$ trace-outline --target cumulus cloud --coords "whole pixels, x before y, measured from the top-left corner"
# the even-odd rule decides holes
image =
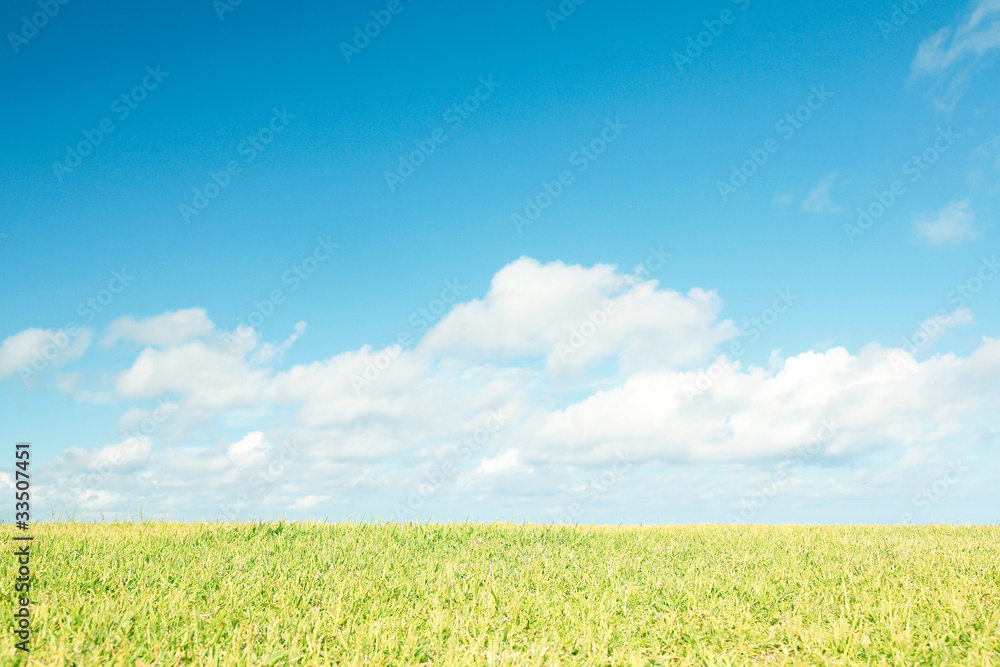
[[[128,437],[119,443],[109,445],[99,448],[85,450],[75,447],[69,447],[62,456],[61,460],[70,467],[103,474],[114,473],[118,474],[134,472],[144,467],[149,460],[152,449],[152,440],[149,436]]]
[[[458,305],[427,334],[419,347],[430,354],[458,356],[473,360],[531,358],[543,359],[548,370],[581,370],[592,364],[615,356],[624,368],[692,366],[706,360],[716,345],[738,334],[732,321],[716,322],[723,303],[715,292],[695,288],[684,294],[660,288],[657,281],[617,272],[613,266],[600,264],[588,268],[555,262],[546,265],[525,257],[498,271],[485,298]]]
[[[247,466],[261,463],[268,455],[272,447],[271,443],[266,440],[263,432],[257,431],[248,434],[240,440],[228,446],[226,453],[229,458],[239,466]]]
[[[32,328],[20,332],[3,340],[0,344],[0,379],[19,373],[22,378],[33,377],[52,365],[59,365],[81,358],[88,348],[93,336],[93,331],[85,326],[73,329],[63,329],[53,330]]]
[[[194,341],[164,349],[148,348],[142,351],[130,368],[120,374],[115,381],[116,392],[123,398],[131,399],[150,398],[168,395],[177,395],[185,397],[189,406],[215,412],[230,408],[251,405],[258,400],[270,374],[270,370],[252,367],[246,358],[247,348],[230,349],[220,339],[210,342]],[[257,346],[255,341],[251,341],[250,348]]]
[[[510,449],[495,457],[482,459],[474,473],[480,475],[491,475],[508,472],[516,470],[523,470],[530,471],[530,468],[522,464],[520,457],[520,452],[516,449]]]
[[[968,199],[960,201],[953,201],[932,216],[918,220],[915,225],[918,234],[934,245],[940,245],[948,243],[956,243],[968,239],[973,238],[975,234],[973,226],[974,214],[970,208]]]
[[[636,469],[657,465],[760,466],[814,443],[813,462],[831,465],[880,453],[897,459],[979,438],[974,429],[988,429],[1000,401],[994,389],[1000,373],[1000,341],[987,339],[968,358],[944,353],[920,361],[913,356],[926,350],[915,342],[896,349],[872,344],[853,354],[842,348],[772,357],[766,368],[712,360],[721,343],[739,335],[733,323],[720,319],[722,299],[709,290],[672,291],[643,276],[600,264],[588,268],[522,258],[498,271],[486,295],[457,305],[412,349],[363,347],[312,362],[277,368],[280,351],[302,334],[303,324],[280,346],[264,342],[253,328],[226,334],[213,330],[197,339],[144,349],[113,381],[117,400],[141,402],[124,413],[118,425],[131,436],[98,450],[69,449],[44,472],[52,487],[39,486],[40,498],[64,497],[82,509],[124,510],[136,501],[169,512],[204,512],[213,517],[238,505],[245,511],[321,511],[362,496],[411,503],[408,489],[429,489],[440,502],[502,493],[522,498],[558,494],[571,469],[609,467],[625,451]],[[936,332],[971,321],[971,312],[965,308],[926,324]],[[213,447],[198,446],[212,427],[226,430]],[[196,424],[185,436],[178,424]],[[175,437],[165,443],[161,424]],[[150,399],[167,401],[154,411]]]
[[[824,419],[844,424],[829,446],[831,455],[894,444],[905,445],[936,433],[975,398],[971,382],[956,384],[955,377],[972,372],[971,361],[939,356],[917,364],[910,351],[869,347],[855,357],[842,348],[775,359],[768,368],[743,368],[737,363],[710,366],[716,378],[702,386],[713,349],[738,333],[730,322],[717,319],[722,303],[713,292],[694,289],[684,295],[601,264],[589,268],[521,259],[499,270],[486,297],[458,305],[433,328],[414,350],[364,348],[282,371],[252,361],[260,346],[256,334],[242,337],[243,348],[200,340],[141,352],[134,364],[117,378],[116,387],[123,399],[176,396],[180,408],[214,414],[251,406],[291,411],[286,433],[308,448],[334,460],[372,460],[461,439],[492,411],[505,410],[514,417],[493,446],[508,446],[505,454],[485,456],[480,473],[521,460],[596,463],[626,449],[648,459],[738,461],[779,455],[806,441]],[[621,364],[625,374],[606,376],[609,385],[565,407],[550,383],[566,362],[585,368],[588,361],[611,359]],[[262,431],[253,431],[226,452],[233,460],[255,460],[269,451]],[[937,330],[970,322],[972,314],[965,310],[954,313]],[[990,342],[976,358],[982,362],[1000,347]],[[561,360],[560,345],[574,351]]]
[[[184,310],[179,310],[137,320],[129,316],[119,317],[110,323],[101,340],[103,346],[110,347],[122,340],[128,340],[145,346],[166,347],[206,336],[215,328],[204,308],[192,308]]]
[[[711,381],[699,383],[699,373],[648,373],[634,375],[621,387],[595,394],[548,417],[539,431],[534,456],[564,460],[610,460],[619,448],[647,459],[740,461],[785,455],[810,441],[824,421],[836,426],[835,435],[824,447],[824,453],[831,456],[848,455],[879,448],[930,442],[960,430],[967,415],[986,415],[996,407],[997,397],[985,388],[1000,375],[1000,341],[989,340],[969,359],[944,354],[918,364],[908,352],[871,345],[855,356],[838,347],[823,353],[810,351],[784,360],[776,369],[740,368],[738,363],[719,365]]]

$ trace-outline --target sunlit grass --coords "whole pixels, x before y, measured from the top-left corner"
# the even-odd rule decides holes
[[[574,528],[517,525],[187,524],[146,522],[105,524],[67,523],[34,525],[33,650],[29,665],[406,665],[410,664],[765,665],[785,664],[1000,665],[1000,527],[755,527],[735,526]],[[5,550],[9,585],[3,585],[4,608],[13,614],[13,548]],[[19,663],[10,633],[0,649],[0,664]],[[4,525],[4,538],[11,545],[12,527]]]

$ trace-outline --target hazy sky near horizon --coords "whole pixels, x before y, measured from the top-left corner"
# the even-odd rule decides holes
[[[422,0],[296,4],[199,0],[160,5],[18,0],[1,9],[0,119],[0,439],[12,448],[0,484],[12,487],[13,443],[31,441],[35,518],[139,516],[179,519],[268,517],[605,522],[996,522],[1000,481],[1000,269],[996,226],[1000,188],[1000,0],[783,3],[728,0],[682,7],[640,2],[429,3]]]

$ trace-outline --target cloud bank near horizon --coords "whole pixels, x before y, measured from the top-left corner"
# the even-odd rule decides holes
[[[498,270],[486,295],[455,304],[412,348],[366,346],[307,363],[283,365],[282,355],[306,329],[302,322],[283,344],[267,343],[249,326],[233,332],[219,330],[200,307],[173,311],[146,318],[118,317],[97,338],[105,346],[133,344],[135,356],[124,369],[104,369],[105,385],[90,387],[124,410],[118,424],[120,439],[98,449],[69,448],[46,465],[36,487],[44,502],[84,514],[126,512],[140,504],[167,513],[202,513],[205,518],[237,515],[253,503],[262,512],[308,511],[327,506],[345,490],[376,494],[429,488],[441,499],[503,488],[508,496],[558,496],[567,471],[613,469],[617,461],[628,460],[630,469],[711,466],[763,470],[809,449],[806,466],[859,465],[875,456],[887,461],[878,475],[985,437],[1000,404],[994,381],[1000,374],[1000,340],[987,338],[967,357],[871,344],[853,354],[841,346],[784,356],[775,352],[766,366],[745,365],[728,353],[751,341],[754,332],[720,317],[724,301],[715,291],[697,288],[681,293],[662,286],[641,266],[629,273],[603,263],[588,267],[522,258]],[[9,376],[60,333],[31,328],[0,342],[0,367]],[[93,335],[77,336],[57,364],[44,369],[54,384],[74,399],[75,386],[62,381],[62,364],[86,358]],[[967,307],[926,328],[932,334],[972,321]],[[763,318],[771,323],[794,307],[795,296],[788,291]],[[205,433],[231,434],[206,447]]]

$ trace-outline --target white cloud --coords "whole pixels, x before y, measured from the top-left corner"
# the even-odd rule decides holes
[[[548,370],[581,370],[604,359],[616,357],[623,368],[692,366],[705,360],[718,343],[736,336],[737,330],[731,321],[716,322],[722,303],[715,292],[694,288],[685,295],[671,290],[658,289],[658,281],[615,272],[614,266],[598,264],[591,268],[557,262],[545,264],[523,257],[498,271],[485,298],[458,305],[421,340],[420,348],[430,354],[462,357],[473,360],[531,358],[543,358]]]
[[[968,58],[979,58],[992,51],[1000,49],[1000,0],[980,0],[964,20],[956,27],[945,27],[921,43],[912,65],[915,73],[935,73],[940,72]]]
[[[308,495],[293,503],[289,509],[293,511],[300,511],[310,509],[330,499],[332,496],[324,495]]]
[[[258,464],[265,460],[272,448],[271,443],[266,440],[263,432],[258,431],[249,433],[239,441],[228,446],[226,453],[229,459],[241,467]]]
[[[974,214],[970,208],[968,199],[961,201],[955,201],[950,203],[931,217],[918,220],[915,224],[917,232],[924,238],[933,244],[938,245],[949,243],[956,243],[971,238],[975,235],[973,226]]]
[[[522,464],[520,458],[520,452],[516,449],[510,449],[495,457],[482,459],[479,465],[475,470],[475,474],[484,475],[490,475],[520,470],[530,471],[531,470]]]
[[[205,336],[213,330],[214,326],[204,308],[192,308],[184,310],[179,310],[137,320],[129,316],[120,317],[111,322],[102,339],[102,346],[111,347],[120,340],[129,340],[146,346],[167,347]]]
[[[972,4],[966,15],[953,26],[946,26],[924,40],[919,46],[911,66],[913,77],[935,75],[939,77],[936,88],[940,90],[936,100],[939,107],[946,110],[952,108],[958,100],[959,90],[974,70],[987,64],[987,57],[992,56],[1000,47],[1000,0],[980,0]]]
[[[973,315],[971,309],[967,308],[964,308],[957,310],[945,317],[944,325],[946,329],[956,326],[962,326],[972,324],[973,320]]]
[[[69,447],[60,458],[71,467],[99,473],[105,475],[113,473],[119,474],[133,472],[144,467],[149,460],[152,449],[152,439],[147,436],[128,437],[121,442],[100,448],[84,450],[76,447]]]
[[[94,391],[84,388],[88,381],[87,374],[80,372],[69,372],[60,374],[53,385],[63,395],[75,401],[99,404],[113,404],[113,392],[102,390]]]
[[[298,321],[294,327],[294,332],[284,342],[279,345],[275,345],[267,342],[263,343],[255,350],[250,358],[250,363],[254,365],[263,365],[275,363],[279,361],[283,358],[285,351],[291,347],[305,331],[307,327],[307,323],[303,321]]]
[[[718,379],[689,400],[689,388],[697,385],[697,373],[651,373],[634,375],[621,387],[595,394],[549,416],[539,430],[533,458],[553,458],[567,462],[610,460],[616,450],[625,449],[645,459],[738,461],[785,455],[809,441],[825,419],[839,425],[836,435],[823,450],[830,456],[851,455],[874,449],[932,441],[963,428],[963,418],[970,415],[986,416],[998,401],[985,388],[1000,375],[1000,341],[987,341],[972,357],[963,360],[951,355],[937,356],[918,364],[907,352],[871,345],[855,357],[840,347],[823,353],[807,352],[784,360],[777,368],[741,370],[738,363],[721,367]]]
[[[840,210],[831,200],[831,190],[835,182],[836,177],[836,173],[830,173],[819,181],[811,190],[803,202],[802,207],[802,211],[813,213],[834,213]]]
[[[908,442],[940,432],[951,414],[974,401],[968,385],[955,385],[952,378],[971,367],[948,355],[917,363],[907,351],[868,348],[856,357],[841,348],[774,359],[768,368],[728,366],[704,393],[689,397],[713,349],[736,332],[731,323],[717,321],[721,303],[711,291],[691,290],[686,296],[619,273],[606,264],[589,268],[521,259],[499,271],[486,298],[458,305],[413,350],[364,348],[279,372],[250,361],[260,347],[256,332],[243,337],[243,349],[193,341],[162,350],[146,349],[115,384],[122,398],[150,398],[176,394],[179,410],[210,415],[257,407],[251,420],[268,420],[271,411],[291,411],[283,432],[322,459],[337,461],[372,460],[458,440],[476,429],[490,412],[501,408],[513,416],[490,446],[503,455],[483,451],[480,473],[525,460],[591,464],[626,449],[648,459],[737,461],[779,455],[806,441],[824,418],[846,424],[829,451],[843,453]],[[590,359],[610,359],[622,365],[622,374],[582,376],[576,387],[591,387],[589,396],[561,409],[550,384],[561,377],[555,348],[571,336],[571,323],[582,321],[603,299],[620,305],[575,353]],[[271,450],[262,430],[255,429],[226,452],[231,459],[257,462]],[[969,322],[972,314],[964,309],[935,324],[935,331]],[[1000,350],[993,342],[982,350]]]
[[[187,406],[213,412],[235,407],[251,405],[258,401],[270,374],[269,370],[251,367],[246,358],[247,352],[258,346],[255,339],[248,341],[244,348],[230,349],[219,339],[210,342],[194,341],[163,349],[148,348],[142,351],[132,366],[117,377],[115,387],[120,397],[129,399],[150,398],[174,394],[185,397]]]
[[[122,501],[122,494],[102,490],[86,489],[80,494],[78,508],[102,514],[104,513],[104,509],[115,505]]]
[[[833,424],[813,455],[814,463],[856,462],[875,455],[912,462],[924,448],[940,451],[984,437],[1000,407],[994,387],[1000,374],[1000,341],[987,340],[968,358],[945,353],[918,362],[910,352],[871,345],[853,355],[843,348],[773,357],[765,368],[731,365],[709,370],[713,349],[737,333],[732,323],[718,319],[722,301],[713,292],[695,289],[682,294],[602,264],[589,268],[521,259],[500,270],[485,297],[458,305],[411,350],[363,348],[279,371],[280,352],[302,332],[299,326],[286,342],[269,348],[251,328],[226,341],[219,331],[159,349],[147,347],[115,381],[118,401],[143,401],[123,414],[118,427],[125,431],[149,422],[150,429],[98,450],[69,449],[45,468],[39,498],[63,500],[80,509],[126,512],[138,504],[169,512],[218,517],[237,500],[258,514],[339,508],[357,497],[384,498],[388,507],[403,501],[409,489],[433,488],[433,497],[445,504],[497,494],[529,499],[559,492],[575,467],[606,466],[627,451],[637,480],[652,466],[700,465],[752,470],[793,452]],[[590,314],[610,300],[616,307],[575,352],[583,358],[566,376],[556,350]],[[971,321],[971,312],[963,309],[925,324],[936,332]],[[146,399],[169,398],[160,420]],[[795,483],[823,495],[804,470]],[[440,483],[425,476],[444,470],[446,461],[453,465]],[[693,391],[708,370],[713,378],[702,391]],[[499,429],[488,426],[496,410],[504,415]],[[224,437],[207,438],[211,427],[226,428]],[[172,439],[166,442],[160,424],[168,424]],[[628,496],[634,485],[615,486]],[[95,481],[87,476],[111,466]],[[215,447],[195,446],[209,438]]]
[[[151,410],[136,407],[128,409],[118,420],[118,426],[120,433],[131,432],[135,434],[139,432],[150,435],[159,431],[161,426],[178,410],[178,405],[170,402],[161,402],[155,409]]]
[[[92,467],[99,470],[103,467],[109,467],[119,472],[127,472],[143,467],[148,462],[152,447],[152,440],[147,435],[137,437],[131,437],[118,444],[106,446],[97,452],[92,461]]]
[[[0,345],[0,378],[8,377],[16,373],[33,376],[51,365],[59,365],[81,358],[88,348],[93,336],[93,331],[85,326],[70,330],[27,329],[5,339]]]

